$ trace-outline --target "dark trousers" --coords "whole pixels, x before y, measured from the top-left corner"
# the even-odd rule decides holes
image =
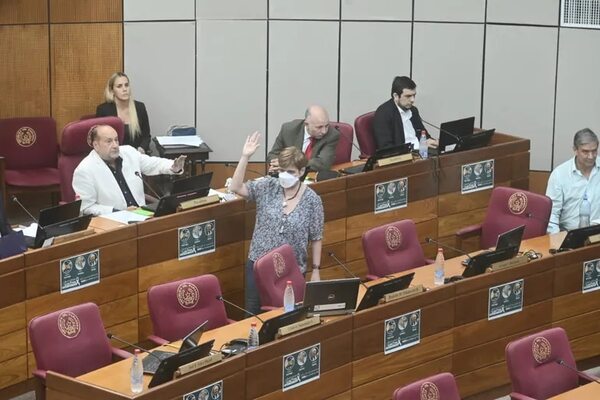
[[[253,271],[254,261],[248,259],[245,268],[245,309],[255,314],[259,314],[261,311],[260,306],[261,308],[259,293],[255,282],[254,275]]]

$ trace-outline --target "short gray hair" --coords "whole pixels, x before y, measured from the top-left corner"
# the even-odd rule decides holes
[[[573,142],[574,149],[578,149],[580,146],[593,143],[597,145],[599,141],[597,136],[590,128],[585,128],[580,130],[575,134]]]

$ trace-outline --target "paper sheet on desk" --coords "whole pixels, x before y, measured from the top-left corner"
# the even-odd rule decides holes
[[[130,211],[126,210],[115,212],[110,214],[102,215],[100,217],[115,221],[120,223],[127,224],[131,222],[139,222],[144,221],[150,217],[146,216]]]
[[[223,201],[229,201],[234,200],[238,197],[233,193],[226,193],[215,190],[211,188],[209,191],[208,196],[217,195],[218,195],[222,202]]]
[[[156,137],[159,144],[163,146],[185,146],[198,147],[204,142],[199,136],[193,135],[195,136],[160,136]]]
[[[27,236],[35,238],[37,234],[37,230],[38,226],[37,223],[33,223],[28,227],[24,227],[26,226],[19,225],[19,227],[14,229],[16,231],[22,231],[25,237],[26,236]]]

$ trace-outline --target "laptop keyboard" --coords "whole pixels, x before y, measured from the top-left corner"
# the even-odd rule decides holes
[[[157,370],[161,362],[161,361],[174,355],[176,353],[158,350],[152,350],[142,361],[144,373],[149,374],[154,374]],[[154,355],[155,357],[151,356]]]

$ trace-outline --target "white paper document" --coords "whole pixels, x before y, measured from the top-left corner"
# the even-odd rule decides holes
[[[126,210],[121,210],[123,211],[119,211],[109,214],[99,216],[104,218],[125,224],[132,222],[139,222],[144,221],[150,217],[146,216]]]
[[[165,146],[185,146],[198,147],[204,142],[199,136],[194,135],[195,136],[160,136],[156,137],[156,138],[160,145]]]

